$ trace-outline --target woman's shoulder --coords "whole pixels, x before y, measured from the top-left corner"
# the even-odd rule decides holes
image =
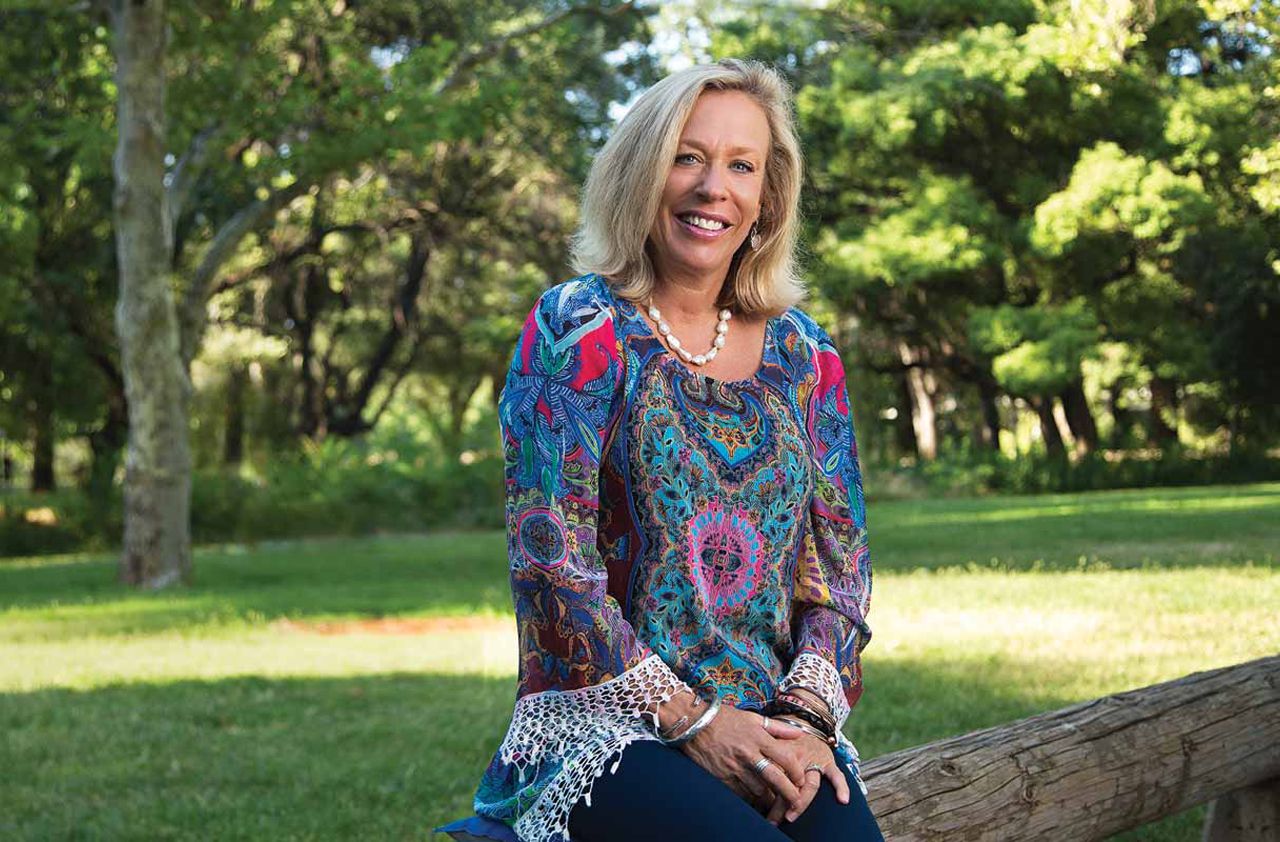
[[[794,336],[794,344],[803,346],[803,349],[811,354],[822,350],[835,351],[834,343],[827,331],[822,327],[814,317],[797,305],[789,306],[779,318],[785,335],[789,334]]]
[[[532,316],[537,322],[540,333],[559,350],[577,343],[601,330],[613,332],[615,315],[613,300],[606,283],[599,275],[589,274],[574,277],[560,282],[542,292],[534,306]]]

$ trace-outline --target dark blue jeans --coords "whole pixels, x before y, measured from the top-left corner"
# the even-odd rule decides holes
[[[818,842],[884,842],[878,826],[852,774],[841,766],[850,789],[850,803],[841,805],[829,780],[824,778],[810,806],[792,823],[784,819],[775,827],[748,802],[676,748],[653,741],[639,741],[625,748],[616,772],[597,776],[591,791],[591,806],[580,800],[569,815],[569,829],[573,842],[781,842],[788,839]]]

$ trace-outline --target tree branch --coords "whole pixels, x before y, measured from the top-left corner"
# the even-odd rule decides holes
[[[214,287],[218,270],[228,260],[243,237],[276,211],[309,190],[311,186],[299,181],[289,186],[273,192],[264,199],[253,201],[228,219],[218,231],[196,270],[183,296],[179,313],[183,364],[188,368],[199,347],[207,321],[206,306]]]
[[[596,5],[571,7],[549,15],[541,20],[498,37],[473,50],[459,60],[450,74],[441,81],[431,93],[435,96],[443,95],[465,82],[471,69],[495,56],[510,43],[548,29],[575,15],[587,15],[602,18],[615,16],[635,10],[635,2],[627,2],[611,8],[602,8]]]

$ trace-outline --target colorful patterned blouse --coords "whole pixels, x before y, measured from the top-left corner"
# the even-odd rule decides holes
[[[872,581],[861,480],[842,363],[830,338],[807,314],[794,307],[767,322],[762,365],[750,379],[721,381],[691,370],[669,351],[638,310],[596,274],[561,283],[542,294],[523,327],[498,406],[504,445],[510,577],[519,636],[519,682],[513,720],[474,797],[476,814],[509,825],[526,842],[567,838],[568,813],[612,758],[634,740],[656,739],[653,705],[689,688],[738,708],[759,710],[781,689],[805,685],[826,700],[841,726],[862,692],[860,653],[872,636],[866,620]],[[855,746],[841,733],[836,755],[861,782]]]

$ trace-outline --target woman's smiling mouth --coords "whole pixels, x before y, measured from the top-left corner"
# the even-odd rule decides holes
[[[689,212],[676,214],[677,219],[685,230],[695,236],[703,238],[714,238],[721,235],[732,227],[729,223],[718,217]]]

